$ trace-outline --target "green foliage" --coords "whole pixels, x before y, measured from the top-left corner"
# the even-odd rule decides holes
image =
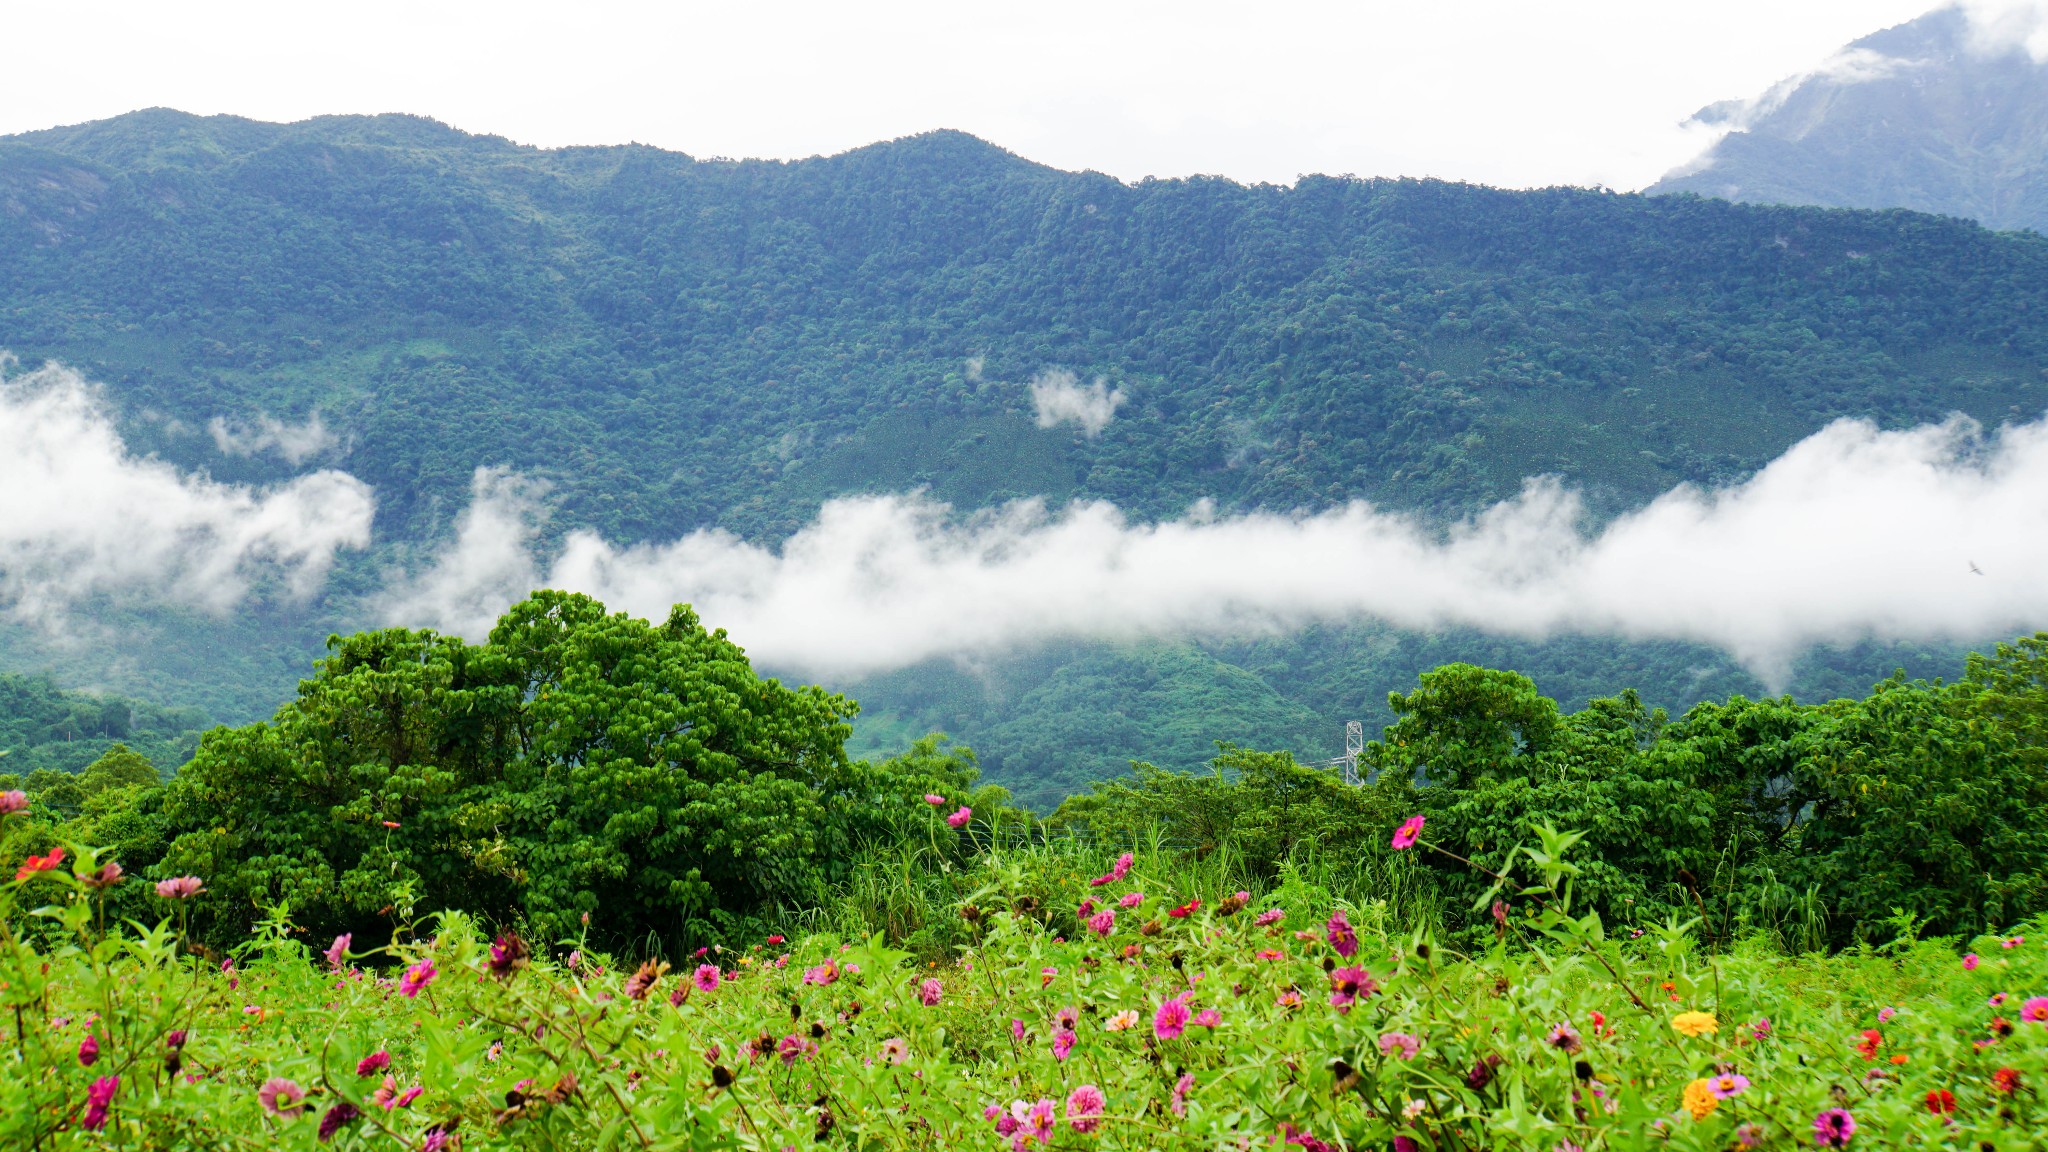
[[[1298,877],[1242,903],[1199,863],[1141,852],[1122,881],[1092,885],[1108,853],[996,848],[975,858],[978,903],[945,907],[965,929],[957,953],[918,960],[839,906],[825,925],[720,950],[681,968],[618,962],[579,937],[574,956],[534,954],[457,912],[406,925],[388,946],[308,944],[282,909],[266,915],[227,961],[191,953],[185,913],[216,895],[160,900],[133,926],[107,918],[101,903],[135,881],[104,881],[99,851],[0,886],[0,1010],[14,1032],[0,1064],[0,1145],[39,1149],[407,1148],[517,1150],[1015,1147],[1019,1114],[1045,1108],[1043,1146],[1058,1148],[1386,1147],[1399,1141],[1479,1152],[1812,1146],[1815,1118],[1845,1108],[1856,1123],[1855,1146],[2033,1148],[2045,1120],[2037,1086],[2048,1074],[2048,920],[2010,937],[1907,942],[1887,951],[1790,958],[1756,942],[1716,955],[1704,952],[1693,926],[1674,922],[1635,942],[1612,938],[1572,900],[1578,834],[1539,826],[1514,873],[1519,892],[1543,908],[1504,927],[1502,943],[1468,954],[1447,947],[1384,903],[1343,907],[1356,939],[1334,933]],[[1064,907],[1090,896],[1123,912],[1100,934],[1030,915],[1021,887]]]
[[[211,733],[169,790],[164,809],[175,836],[163,869],[204,873],[229,909],[286,901],[322,929],[370,929],[380,917],[420,907],[460,906],[501,922],[522,919],[546,938],[571,932],[580,916],[602,909],[613,930],[677,940],[713,937],[780,901],[815,902],[843,856],[872,775],[854,772],[841,751],[852,703],[814,688],[790,689],[755,676],[739,648],[680,607],[660,626],[610,613],[586,597],[544,591],[512,609],[480,646],[425,632],[387,630],[338,639],[319,672],[270,723]],[[215,932],[231,936],[247,926],[226,909]]]

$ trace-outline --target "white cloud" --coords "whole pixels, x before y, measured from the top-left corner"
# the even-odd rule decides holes
[[[1712,493],[1683,487],[1587,536],[1577,497],[1545,479],[1444,536],[1360,502],[1312,516],[1194,514],[1178,523],[1131,524],[1108,504],[1080,504],[1057,514],[1032,501],[962,520],[914,496],[835,500],[777,551],[708,530],[665,545],[615,546],[586,531],[572,534],[542,580],[526,551],[534,523],[532,498],[485,478],[458,547],[400,598],[399,620],[480,636],[498,610],[536,583],[588,592],[615,608],[658,619],[673,602],[692,602],[709,624],[725,627],[764,664],[805,674],[842,675],[902,666],[934,657],[990,654],[1066,636],[1118,640],[1166,636],[1256,634],[1371,616],[1415,629],[1458,625],[1533,637],[1573,632],[1686,639],[1722,647],[1771,680],[1807,645],[1866,637],[1978,639],[2048,622],[2048,421],[1981,438],[1972,424],[1961,420],[1899,432],[1843,420],[1803,441],[1744,484]]]
[[[325,426],[321,413],[315,409],[301,425],[289,425],[268,414],[260,414],[253,422],[216,416],[208,423],[208,431],[222,455],[249,457],[269,450],[295,466],[337,445],[339,439]]]
[[[1972,49],[1982,54],[1991,55],[2021,49],[2026,50],[2035,62],[2048,62],[2048,0],[1964,0],[1958,5],[1969,18]]]
[[[69,605],[100,595],[180,603],[223,612],[239,601],[257,579],[276,575],[293,596],[317,591],[339,549],[367,546],[374,505],[369,487],[345,473],[321,470],[268,490],[216,483],[128,453],[99,394],[72,370],[54,366],[8,377],[11,362],[0,359],[0,578],[0,604],[17,617],[54,625]]]
[[[1105,380],[1099,377],[1086,387],[1081,387],[1075,374],[1065,369],[1050,369],[1040,373],[1029,383],[1038,427],[1050,428],[1065,424],[1075,425],[1089,438],[1097,437],[1109,423],[1126,398],[1122,390],[1108,390]]]

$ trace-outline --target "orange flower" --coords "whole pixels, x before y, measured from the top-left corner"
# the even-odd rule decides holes
[[[1719,1101],[1713,1090],[1711,1079],[1695,1079],[1688,1084],[1684,1090],[1682,1100],[1683,1105],[1691,1114],[1696,1121],[1703,1120],[1718,1107]]]
[[[1908,1055],[1901,1053],[1892,1055],[1889,1059],[1891,1064],[1898,1065],[1905,1065],[1908,1061]]]

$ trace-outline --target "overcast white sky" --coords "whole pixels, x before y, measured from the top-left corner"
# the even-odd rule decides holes
[[[1230,3],[1097,0],[685,3],[363,0],[283,3],[0,0],[0,42],[7,45],[0,134],[77,122],[156,105],[285,121],[323,113],[410,112],[544,146],[640,141],[700,155],[803,157],[942,126],[968,130],[1041,162],[1132,177],[1208,173],[1287,182],[1304,172],[1441,176],[1516,187],[1561,183],[1641,187],[1706,143],[1678,126],[1705,103],[1755,94],[1782,77],[1812,67],[1849,40],[1931,9],[1935,0],[1286,0]]]

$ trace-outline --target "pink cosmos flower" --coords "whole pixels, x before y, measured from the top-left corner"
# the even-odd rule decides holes
[[[1425,818],[1419,814],[1410,817],[1398,827],[1391,840],[1391,847],[1396,850],[1406,850],[1415,844],[1425,824]]]
[[[826,986],[835,982],[838,977],[838,969],[835,961],[828,960],[825,964],[805,969],[802,982],[807,985]]]
[[[1847,1109],[1831,1108],[1816,1114],[1813,1124],[1816,1145],[1823,1147],[1847,1147],[1856,1129],[1855,1121]]]
[[[382,1084],[373,1092],[371,1100],[387,1112],[394,1108],[398,1091],[396,1080],[387,1074],[383,1079]]]
[[[1328,974],[1331,987],[1330,1003],[1342,1013],[1347,1013],[1353,1003],[1368,998],[1377,991],[1377,984],[1362,967],[1353,966],[1335,969]]]
[[[120,1084],[119,1076],[96,1078],[88,1088],[87,1109],[82,1121],[84,1129],[97,1131],[105,1125],[111,1102]]]
[[[2020,1011],[2021,1018],[2026,1021],[2041,1023],[2048,1023],[2048,996],[2034,996],[2024,1002]]]
[[[1090,918],[1087,923],[1087,927],[1099,936],[1106,937],[1114,930],[1116,915],[1114,909],[1104,909]]]
[[[963,805],[944,819],[949,826],[957,829],[966,826],[972,818],[972,808]]]
[[[1052,966],[1048,966],[1041,969],[1042,982],[1041,987],[1048,986],[1058,976],[1058,969]]]
[[[1773,1030],[1772,1023],[1768,1017],[1761,1017],[1751,1028],[1753,1037],[1758,1040],[1768,1039]]]
[[[695,969],[692,979],[696,987],[702,991],[709,992],[715,991],[718,987],[720,982],[720,971],[716,964],[702,964]]]
[[[1877,1016],[1879,1023],[1889,1022],[1896,1014],[1896,1009],[1888,1006],[1879,1010]]]
[[[437,978],[438,972],[431,958],[427,958],[407,968],[400,982],[399,989],[400,994],[409,998],[414,998]]]
[[[93,1034],[87,1033],[81,1041],[78,1049],[77,1058],[80,1065],[88,1067],[96,1062],[100,1054],[100,1046]]]
[[[1050,1144],[1056,1121],[1056,1105],[1052,1099],[1041,1099],[1032,1106],[1026,1118],[1026,1127],[1020,1138],[1020,1144],[1034,1139],[1041,1144]]]
[[[1077,1027],[1079,1015],[1078,1009],[1071,1005],[1063,1007],[1056,1012],[1054,1018],[1057,1025],[1062,1028],[1073,1029]]]
[[[362,1058],[356,1066],[356,1074],[360,1077],[365,1077],[387,1070],[391,1064],[391,1060],[387,1050],[380,1049]]]
[[[893,1065],[900,1065],[906,1062],[909,1057],[909,1051],[907,1041],[900,1037],[892,1037],[884,1040],[879,1049],[882,1059],[887,1063]]]
[[[1981,961],[1976,953],[1966,954],[1962,961],[1962,965],[1965,970],[1975,970]]]
[[[1746,1092],[1750,1084],[1747,1078],[1739,1074],[1725,1073],[1708,1078],[1708,1088],[1717,1099],[1728,1099]]]
[[[338,970],[342,967],[352,942],[352,933],[345,933],[338,936],[324,953],[325,958],[332,970]]]
[[[1067,1058],[1077,1040],[1077,1033],[1063,1027],[1054,1036],[1052,1047],[1056,1060],[1064,1062]]]
[[[2010,949],[2024,944],[2024,936],[2014,936],[2001,941],[2001,948]]]
[[[1106,1102],[1100,1090],[1092,1084],[1084,1084],[1073,1090],[1066,1100],[1066,1113],[1069,1125],[1076,1132],[1085,1134],[1093,1132],[1099,1127]]]
[[[1410,1034],[1399,1032],[1391,1032],[1382,1035],[1379,1039],[1379,1045],[1384,1055],[1393,1056],[1403,1060],[1413,1060],[1419,1051],[1420,1039]]]
[[[1290,988],[1280,992],[1275,1001],[1280,1007],[1290,1009],[1298,1007],[1302,1004],[1302,998],[1299,992],[1294,989]]]
[[[1024,1040],[1026,1035],[1026,1029],[1025,1022],[1020,1018],[1013,1018],[1011,1022],[1011,1031],[1013,1040],[1018,1041]]]
[[[273,1115],[289,1115],[295,1112],[305,1096],[305,1090],[294,1081],[280,1077],[273,1077],[266,1080],[258,1090],[258,1099],[265,1111]]]
[[[919,1000],[926,1007],[936,1006],[940,1004],[943,993],[943,987],[941,981],[936,978],[927,978],[919,986]]]
[[[8,790],[0,793],[0,816],[11,815],[26,810],[29,805],[25,793],[20,790]]]
[[[2002,1006],[2005,1002],[2007,998],[2007,994],[2003,992],[1996,992],[1988,1000],[1988,1006],[1995,1007]]]
[[[1156,1037],[1163,1040],[1177,1039],[1182,1035],[1190,1019],[1190,1012],[1183,1000],[1177,997],[1162,1002],[1154,1014],[1153,1029]]]
[[[199,877],[187,875],[158,881],[155,886],[156,893],[160,898],[181,900],[190,898],[204,892],[204,887]]]
[[[403,1090],[392,1105],[397,1108],[407,1108],[424,1092],[423,1087],[415,1086]]]
[[[1221,1025],[1220,1011],[1213,1008],[1207,1008],[1196,1014],[1192,1022],[1198,1026],[1213,1029]]]
[[[1194,1074],[1184,1072],[1177,1081],[1173,1090],[1169,1109],[1177,1116],[1185,1117],[1187,1109],[1187,1098],[1195,1084]]]
[[[1330,944],[1340,957],[1349,958],[1358,951],[1358,940],[1342,909],[1333,912],[1326,925],[1327,937]]]
[[[1120,898],[1118,904],[1125,909],[1134,909],[1143,903],[1145,899],[1144,895],[1140,892],[1133,891]]]
[[[800,1059],[807,1059],[818,1051],[817,1045],[809,1040],[796,1034],[791,1034],[782,1038],[777,1045],[777,1052],[785,1065],[792,1065]]]
[[[1262,927],[1276,923],[1284,918],[1284,910],[1277,908],[1273,908],[1261,913],[1254,921],[1255,925]]]
[[[929,805],[935,807],[942,807],[946,802],[945,798],[941,795],[930,793],[924,794],[924,801]]]

